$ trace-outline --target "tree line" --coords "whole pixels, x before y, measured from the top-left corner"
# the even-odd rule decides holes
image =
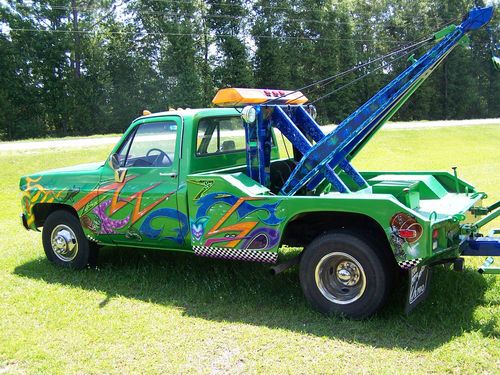
[[[377,0],[67,0],[6,0],[0,7],[0,140],[50,136],[83,135],[123,131],[144,109],[158,111],[181,107],[208,107],[217,89],[225,87],[247,87],[295,89],[423,40],[450,23],[458,24],[473,2],[461,0]],[[486,118],[500,116],[500,102],[497,97],[500,86],[498,74],[489,60],[489,35],[482,30],[472,34],[469,45],[457,48],[396,115],[397,120]],[[392,61],[384,59],[345,75],[328,85],[314,85],[307,92],[309,99],[324,98],[316,104],[320,120],[325,123],[339,122],[409,64],[406,57]],[[491,25],[498,32],[498,16]],[[425,48],[414,51],[417,58]]]

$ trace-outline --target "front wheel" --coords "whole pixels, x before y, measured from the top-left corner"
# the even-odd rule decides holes
[[[64,210],[59,210],[50,214],[47,218],[43,226],[42,238],[44,250],[47,257],[50,261],[58,265],[74,269],[82,269],[88,265],[94,263],[97,256],[97,245],[89,242],[85,236],[79,220],[76,216],[69,212]]]
[[[345,231],[336,231],[319,236],[307,247],[302,255],[300,265],[300,281],[305,295],[308,300],[315,308],[324,313],[329,314],[335,313],[358,319],[369,317],[381,308],[388,296],[390,287],[390,266],[384,262],[385,258],[378,249],[371,245],[364,239],[354,233]]]

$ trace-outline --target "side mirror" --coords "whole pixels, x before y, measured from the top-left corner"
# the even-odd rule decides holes
[[[108,160],[108,164],[112,169],[116,171],[117,170],[120,168],[120,164],[119,157],[117,153],[112,153],[114,154],[111,154]]]

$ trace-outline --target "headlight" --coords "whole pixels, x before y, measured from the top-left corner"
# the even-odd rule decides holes
[[[242,120],[249,124],[255,122],[256,118],[256,111],[254,107],[252,106],[248,106],[244,107],[241,113]]]

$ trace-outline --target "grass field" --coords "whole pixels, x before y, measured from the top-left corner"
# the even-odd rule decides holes
[[[500,282],[492,276],[482,276],[469,267],[462,274],[441,268],[434,270],[430,297],[408,317],[403,312],[405,286],[400,287],[388,307],[368,321],[351,321],[335,317],[326,317],[310,309],[303,299],[295,268],[273,277],[265,266],[249,263],[218,261],[180,254],[127,249],[103,249],[98,267],[77,272],[56,268],[44,258],[40,233],[24,231],[19,222],[18,178],[22,174],[78,163],[104,160],[112,146],[93,149],[43,150],[0,153],[1,178],[0,255],[0,373],[191,373],[413,373],[436,372],[471,373],[498,373],[500,369]],[[500,126],[475,126],[469,127],[391,131],[381,131],[354,163],[362,170],[449,170],[451,166],[458,165],[459,175],[490,194],[489,203],[500,199],[500,153],[499,148]]]

